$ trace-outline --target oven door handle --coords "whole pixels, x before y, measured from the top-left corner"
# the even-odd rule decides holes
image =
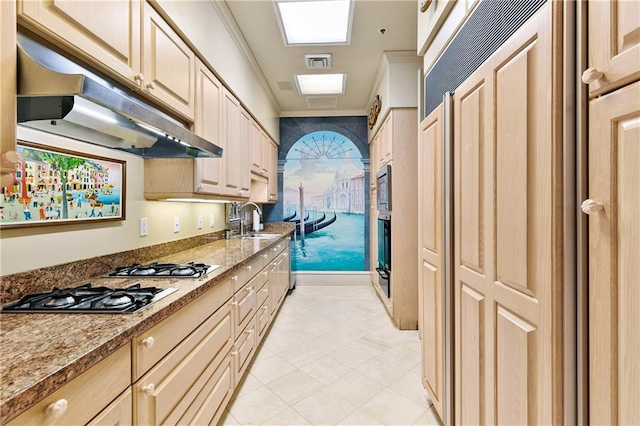
[[[391,277],[389,275],[390,271],[383,268],[378,268],[375,268],[376,270],[382,278],[387,280]]]

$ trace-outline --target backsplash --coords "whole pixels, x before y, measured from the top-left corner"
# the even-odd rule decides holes
[[[202,245],[224,237],[224,231],[217,231],[211,233],[126,251],[33,270],[0,277],[0,304],[5,304],[19,299],[28,294],[47,291],[54,287],[66,287],[82,284],[81,281],[102,275],[110,272],[118,266],[129,265],[135,263],[143,263]]]

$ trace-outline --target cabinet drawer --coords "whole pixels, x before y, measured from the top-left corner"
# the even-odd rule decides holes
[[[233,368],[233,358],[231,354],[228,354],[212,375],[211,375],[194,402],[180,420],[181,424],[197,425],[216,424],[221,417],[234,391]]]
[[[174,424],[180,421],[206,386],[208,379],[221,364],[232,346],[232,325],[230,304],[227,303],[208,319],[147,374],[133,386],[134,396],[134,411],[138,424],[145,425],[165,423]]]
[[[110,425],[127,426],[132,425],[132,393],[130,388],[129,388],[122,394],[90,422],[86,426],[93,426]]]
[[[261,287],[257,292],[256,306],[260,307],[261,306],[262,306],[269,296],[269,288],[268,281],[266,278],[263,283],[262,281]],[[265,277],[267,277],[267,271],[263,271],[262,273],[261,271],[261,276],[264,274]]]
[[[234,335],[236,339],[239,337],[241,331],[246,328],[255,313],[256,303],[256,293],[252,283],[251,282],[246,284],[245,288],[240,290],[234,295],[232,304],[234,311],[234,318],[235,324],[234,331]]]
[[[131,360],[130,351],[132,346],[128,343],[78,376],[11,421],[6,425],[58,425],[85,424],[97,415],[130,385]],[[63,411],[59,418],[52,415],[56,411]]]
[[[133,381],[137,380],[210,316],[214,312],[232,297],[232,280],[228,278],[191,302],[146,332],[133,339]]]
[[[267,299],[263,305],[259,308],[256,314],[256,323],[257,339],[256,346],[259,345],[267,331],[271,320],[269,299]]]
[[[235,385],[237,386],[241,379],[249,364],[255,349],[256,344],[255,327],[255,321],[251,321],[247,328],[238,336],[232,353],[234,357],[235,379]]]

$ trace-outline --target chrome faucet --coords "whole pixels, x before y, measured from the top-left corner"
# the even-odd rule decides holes
[[[257,210],[260,217],[262,217],[262,212],[259,206],[253,202],[249,201],[241,205],[239,209],[240,217],[240,226],[239,228],[240,236],[245,235],[244,214],[244,208],[248,205],[253,205]]]

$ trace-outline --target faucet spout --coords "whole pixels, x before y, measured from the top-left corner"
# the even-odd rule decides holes
[[[240,236],[245,235],[244,214],[244,209],[247,205],[251,205],[255,207],[257,210],[260,217],[262,217],[262,212],[261,208],[255,203],[250,201],[241,205],[239,210],[240,216]]]

